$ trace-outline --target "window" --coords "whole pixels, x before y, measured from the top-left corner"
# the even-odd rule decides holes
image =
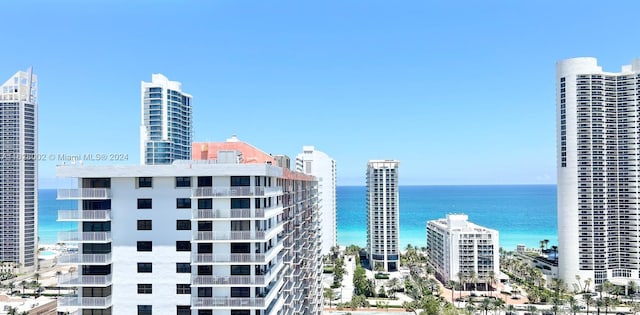
[[[191,294],[191,291],[190,284],[176,284],[176,294]]]
[[[148,252],[152,251],[152,242],[150,241],[138,241],[137,244],[137,251],[140,252]]]
[[[198,209],[212,209],[212,199],[199,199],[198,202]]]
[[[152,207],[152,199],[138,199],[137,202],[137,208],[140,209],[151,209]]]
[[[213,311],[211,310],[198,310],[198,315],[213,315]]]
[[[175,180],[175,186],[178,187],[191,187],[191,177],[176,177]]]
[[[212,275],[212,266],[210,265],[199,265],[198,268],[198,275]]]
[[[198,178],[198,187],[211,187],[212,185],[212,177],[210,176],[201,176],[199,177]]]
[[[191,273],[191,267],[190,263],[176,263],[176,273]]]
[[[231,253],[250,253],[250,243],[231,243]]]
[[[152,186],[152,177],[138,177],[137,180],[137,187],[140,188],[151,188]]]
[[[139,305],[137,306],[138,310],[137,314],[140,315],[152,315],[152,306],[150,305]]]
[[[137,220],[137,230],[152,230],[152,221],[150,220]]]
[[[231,186],[250,186],[250,177],[248,176],[231,176],[230,185]]]
[[[189,305],[180,305],[176,306],[176,315],[191,315],[191,310]]]
[[[197,245],[199,254],[208,254],[212,253],[212,244],[210,243],[208,244],[204,243],[198,243]]]
[[[151,294],[152,292],[152,284],[138,284],[137,287],[138,294]]]
[[[251,205],[250,203],[250,199],[248,198],[232,198],[231,201],[231,209],[249,209]]]
[[[250,266],[248,265],[232,265],[231,268],[231,275],[250,275]]]
[[[190,209],[191,207],[191,199],[189,198],[177,198],[176,201],[176,208],[181,209]]]
[[[212,297],[212,288],[210,287],[199,287],[198,290],[198,297]]]
[[[152,263],[137,263],[137,272],[140,273],[151,273],[152,271]]]
[[[176,241],[176,251],[191,251],[191,245],[189,241]]]
[[[231,287],[231,297],[250,297],[250,288],[248,287]]]
[[[189,220],[177,220],[176,223],[176,230],[191,230],[191,221]]]
[[[212,221],[199,221],[198,224],[198,231],[213,231],[212,228]]]
[[[231,315],[250,315],[250,310],[231,310]]]

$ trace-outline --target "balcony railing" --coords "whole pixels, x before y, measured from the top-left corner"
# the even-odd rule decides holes
[[[281,223],[267,231],[194,231],[193,236],[196,241],[205,241],[228,240],[267,240],[274,237],[283,230],[283,224]]]
[[[112,275],[80,275],[77,273],[71,273],[69,274],[65,274],[58,276],[58,286],[104,286],[112,284]]]
[[[81,221],[85,220],[90,221],[106,221],[111,219],[110,215],[112,211],[108,210],[58,210],[58,221]]]
[[[207,285],[246,285],[267,286],[284,266],[284,264],[280,261],[271,267],[271,269],[264,273],[259,275],[250,275],[242,276],[238,275],[224,276],[203,276],[201,275],[193,276],[191,283],[194,286]]]
[[[192,297],[191,305],[195,308],[214,307],[220,307],[225,308],[232,307],[243,308],[241,307],[252,308],[263,308],[267,307],[266,303],[267,299],[263,298],[240,298],[226,297],[223,296],[219,297]]]
[[[102,254],[87,254],[75,253],[73,254],[64,254],[58,257],[56,261],[60,264],[77,264],[81,265],[86,264],[107,264],[112,262],[112,253]]]
[[[59,232],[58,237],[59,241],[64,242],[111,242],[111,232],[78,232],[72,231],[70,232]]]
[[[278,193],[282,193],[282,187],[257,187],[237,186],[231,187],[200,187],[192,189],[192,197],[235,197],[244,196],[248,197],[253,196],[264,196]]]
[[[192,261],[195,263],[266,263],[270,260],[272,260],[275,255],[283,249],[283,245],[279,243],[279,245],[272,248],[265,253],[255,254],[239,254],[235,253],[217,254],[204,254],[192,253]]]
[[[58,189],[57,194],[57,199],[61,200],[86,199],[108,199],[112,196],[109,188],[79,188],[77,189]]]
[[[252,214],[252,209],[196,209],[192,210],[192,214],[195,219],[217,219],[240,218],[268,218],[276,215],[282,211],[282,206],[281,206],[264,209],[255,209]]]
[[[58,307],[72,307],[95,308],[106,308],[112,305],[112,296],[102,297],[83,297],[75,295],[70,296],[65,296],[58,298]]]

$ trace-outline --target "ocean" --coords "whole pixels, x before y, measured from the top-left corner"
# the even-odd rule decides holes
[[[400,186],[400,244],[403,249],[409,244],[421,247],[426,245],[426,221],[443,218],[449,213],[463,213],[468,215],[471,222],[497,230],[500,234],[500,246],[508,250],[515,249],[517,244],[524,244],[528,247],[539,248],[539,240],[549,239],[549,247],[557,243],[556,185],[506,185],[504,186]],[[339,245],[366,245],[366,186],[338,186],[337,191],[337,236]],[[39,189],[39,236],[41,244],[53,244],[57,242],[57,232],[75,229],[77,224],[73,222],[57,222],[57,211],[63,209],[67,210],[76,209],[77,203],[69,200],[56,200],[56,190]]]

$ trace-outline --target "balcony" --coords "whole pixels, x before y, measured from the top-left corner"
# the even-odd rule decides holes
[[[111,242],[111,232],[79,232],[71,231],[69,232],[59,232],[58,236],[59,242],[77,242],[81,243],[90,242],[96,243]]]
[[[79,265],[92,264],[108,264],[112,262],[112,253],[102,254],[87,254],[75,253],[73,254],[65,254],[58,257],[57,260],[58,264],[75,264]]]
[[[229,241],[233,240],[244,241],[266,241],[274,237],[279,233],[283,231],[283,223],[280,223],[266,231],[193,231],[193,237],[195,241]]]
[[[110,213],[111,215],[111,210],[58,210],[58,221],[107,221],[111,220]]]
[[[73,287],[90,286],[107,286],[112,284],[112,275],[80,275],[77,273],[71,273],[58,276],[58,285],[64,287],[69,286]]]
[[[267,299],[265,298],[237,298],[221,296],[222,297],[192,297],[191,304],[193,308],[214,308],[218,307],[223,308],[227,308],[231,307],[238,308],[265,308],[268,306],[266,305]]]
[[[258,263],[265,264],[276,256],[283,248],[283,244],[278,244],[280,245],[274,247],[265,253],[255,254],[239,254],[235,253],[217,254],[204,254],[192,253],[192,260],[195,264],[204,263]]]
[[[57,194],[57,200],[70,200],[93,199],[107,199],[111,198],[111,193],[109,188],[80,188],[76,189],[58,189]]]
[[[58,298],[58,307],[71,307],[94,308],[109,308],[112,304],[112,300],[111,296],[103,297],[83,297],[75,295],[65,296]]]
[[[284,264],[280,261],[273,265],[269,271],[259,275],[250,275],[242,276],[238,275],[224,276],[193,276],[191,282],[192,286],[200,286],[223,285],[238,285],[261,286],[267,286],[283,268]]]
[[[269,218],[277,215],[283,211],[282,205],[277,207],[275,207],[264,209],[256,209],[252,211],[252,209],[196,209],[192,210],[192,214],[193,218],[198,219],[219,219],[244,218],[248,219],[253,218],[261,218],[259,219]]]
[[[268,196],[282,193],[282,187],[261,187],[231,186],[229,187],[200,187],[192,189],[192,197],[197,198],[220,197],[220,198],[233,197],[241,197],[264,196]]]

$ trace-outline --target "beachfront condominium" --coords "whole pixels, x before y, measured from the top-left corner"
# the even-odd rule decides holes
[[[430,262],[435,271],[436,277],[443,283],[450,281],[469,283],[481,283],[486,289],[499,275],[499,240],[498,231],[477,225],[468,221],[468,216],[463,214],[448,214],[445,218],[428,221],[427,226],[427,253]]]
[[[79,244],[78,252],[59,256],[58,263],[80,264],[77,273],[60,275],[59,286],[78,287],[77,295],[59,298],[59,309],[74,311],[79,308],[82,314],[219,314],[267,315],[321,314],[323,302],[321,278],[322,268],[320,249],[317,181],[313,177],[276,166],[273,157],[243,142],[216,143],[194,143],[194,161],[177,161],[171,165],[102,166],[66,165],[57,167],[58,176],[77,178],[77,188],[59,190],[57,198],[78,200],[78,210],[59,211],[59,219],[78,221],[78,231],[61,233],[60,242]]]
[[[638,117],[640,113],[640,58],[622,67],[621,72],[605,72],[598,64],[596,59],[584,57],[561,60],[556,66],[558,209],[559,276],[569,284],[576,282],[576,276],[583,280],[591,279],[591,285],[598,285],[607,280],[614,284],[625,285],[632,281],[639,282],[640,276],[640,165],[639,153],[640,133]]]
[[[31,271],[36,269],[37,265],[37,119],[37,79],[31,68],[26,71],[19,71],[3,84],[0,89],[0,262],[12,262],[21,267],[21,271]]]
[[[398,270],[400,259],[399,236],[399,198],[398,173],[399,161],[395,160],[370,160],[367,165],[366,179],[367,183],[367,251],[369,264],[372,270],[394,271]]]
[[[141,82],[141,116],[140,139],[140,154],[141,164],[170,164],[175,160],[189,160],[191,156],[192,130],[192,96],[183,92],[180,82],[171,81],[162,74],[152,74],[152,82]]]
[[[303,152],[297,155],[296,160],[296,171],[312,175],[317,177],[320,202],[321,220],[322,248],[322,254],[325,255],[330,253],[332,247],[337,246],[336,219],[336,161],[322,151],[317,150],[312,146],[303,146]]]

